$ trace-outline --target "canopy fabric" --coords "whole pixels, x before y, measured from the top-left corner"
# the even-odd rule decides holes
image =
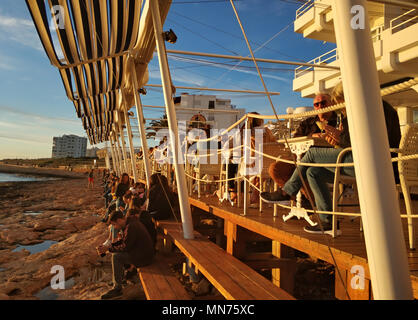
[[[151,14],[147,0],[143,6],[143,0],[25,0],[43,47],[52,65],[58,68],[67,97],[73,102],[77,116],[81,119],[84,128],[92,145],[109,140],[111,131],[118,126],[113,126],[116,120],[122,121],[123,117],[114,117],[115,112],[124,108],[128,111],[134,104],[134,94],[131,76],[134,66],[138,82],[141,87],[148,82],[148,64],[152,58],[155,48],[155,40]],[[162,22],[164,22],[171,4],[171,0],[159,0]],[[60,17],[53,15],[51,27],[49,11],[54,14],[61,13]],[[62,52],[62,58],[58,55],[57,50],[58,44]],[[60,28],[60,22],[63,22],[63,28]]]

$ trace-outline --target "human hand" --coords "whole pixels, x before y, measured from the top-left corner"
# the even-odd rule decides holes
[[[335,146],[339,144],[340,142],[340,136],[342,132],[342,131],[335,128],[331,126],[327,125],[325,127],[325,139],[330,145]]]

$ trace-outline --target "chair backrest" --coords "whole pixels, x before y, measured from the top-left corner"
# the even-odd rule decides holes
[[[399,156],[404,156],[418,154],[418,123],[407,125],[406,129],[403,136],[402,136],[399,148],[400,150]],[[402,179],[406,184],[411,185],[418,185],[418,159],[412,159],[414,160],[400,161],[398,162],[398,166],[401,183]]]

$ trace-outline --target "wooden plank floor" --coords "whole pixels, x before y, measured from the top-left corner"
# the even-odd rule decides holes
[[[217,198],[213,196],[202,195],[201,199],[197,199],[196,195],[189,197],[191,205],[229,221],[242,227],[288,246],[335,265],[336,264],[341,268],[348,270],[355,265],[360,265],[364,267],[365,271],[365,277],[370,279],[369,271],[367,261],[367,255],[363,232],[360,232],[360,223],[358,218],[353,221],[348,217],[344,217],[340,224],[342,235],[334,239],[328,235],[318,235],[306,233],[302,228],[308,223],[303,220],[290,220],[285,223],[281,217],[289,211],[279,207],[277,218],[273,216],[273,208],[265,205],[261,214],[258,209],[248,209],[248,214],[244,218],[242,208],[233,207],[228,204],[220,204]],[[414,291],[418,293],[418,252],[412,251],[408,249],[408,256],[411,274],[412,282],[414,286]],[[406,219],[402,219],[406,244],[408,245],[408,234],[407,230]],[[418,228],[417,219],[414,219],[415,228]],[[416,238],[416,243],[418,243],[418,232],[415,232]],[[417,201],[415,201],[415,208],[414,212],[417,212]],[[405,211],[405,209],[401,205],[401,211]],[[330,253],[331,249],[334,259]]]

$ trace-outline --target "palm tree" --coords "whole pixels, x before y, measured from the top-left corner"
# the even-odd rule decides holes
[[[163,128],[168,128],[168,124],[167,115],[165,112],[164,115],[158,120],[153,120],[150,122],[150,126],[146,128],[147,132],[147,136],[146,134],[147,139],[156,137],[155,136],[157,131]]]

